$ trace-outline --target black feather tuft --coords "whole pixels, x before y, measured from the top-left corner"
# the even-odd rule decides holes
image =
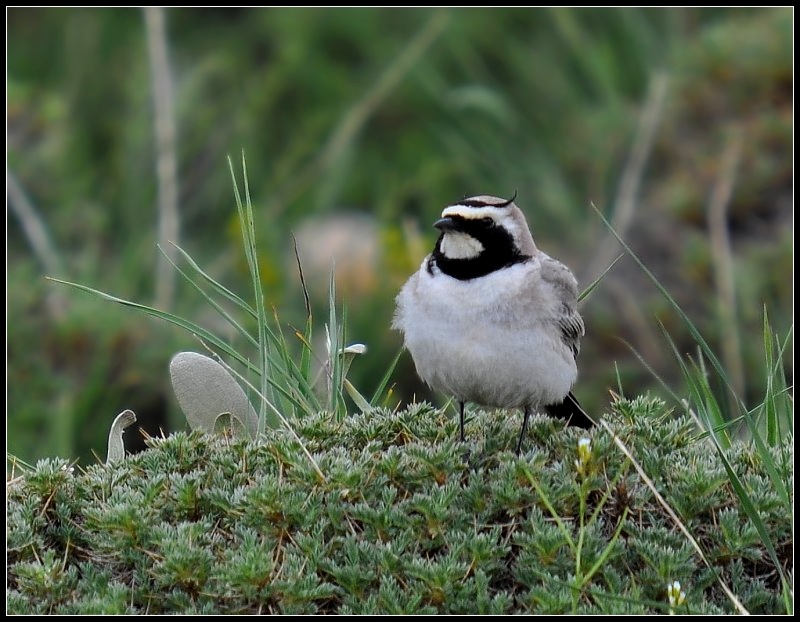
[[[548,414],[553,417],[566,420],[567,424],[585,429],[589,429],[593,427],[594,423],[580,405],[574,395],[570,392],[561,403],[549,405],[545,407]]]

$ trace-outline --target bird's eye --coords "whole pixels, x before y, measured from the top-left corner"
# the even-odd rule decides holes
[[[481,224],[485,225],[486,226],[491,226],[494,224],[494,220],[490,217],[484,217],[480,219]]]

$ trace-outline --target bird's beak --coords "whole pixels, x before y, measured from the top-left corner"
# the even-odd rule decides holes
[[[457,230],[457,224],[455,220],[451,217],[444,217],[433,223],[433,226],[443,232]]]

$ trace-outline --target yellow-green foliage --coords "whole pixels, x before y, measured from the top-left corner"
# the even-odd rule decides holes
[[[662,614],[674,609],[676,613],[731,613],[736,609],[719,585],[722,580],[751,613],[786,612],[777,571],[731,489],[723,467],[707,440],[699,439],[691,420],[667,411],[658,400],[619,401],[607,420],[700,544],[712,569],[701,559],[603,428],[587,433],[535,416],[519,459],[511,450],[521,422],[518,413],[477,413],[467,425],[468,443],[457,443],[457,423],[443,413],[421,404],[400,412],[377,411],[336,421],[324,413],[300,422],[298,429],[325,479],[290,435],[275,430],[252,442],[192,433],[151,440],[149,450],[116,463],[71,473],[64,461],[46,460],[8,486],[7,608],[12,613],[617,613]],[[781,499],[772,492],[758,455],[742,444],[727,452],[734,469],[752,494],[783,566],[792,567],[792,519]],[[792,481],[790,445],[773,451],[784,481]]]

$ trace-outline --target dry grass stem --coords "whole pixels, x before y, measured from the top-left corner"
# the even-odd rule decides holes
[[[727,215],[736,179],[736,174],[741,157],[743,138],[741,132],[736,131],[726,144],[721,160],[719,175],[713,188],[709,203],[707,218],[717,300],[717,314],[720,324],[720,334],[725,335],[721,342],[721,354],[733,390],[736,395],[744,395],[745,382],[736,309],[736,293],[734,275],[734,262],[727,220]]]
[[[158,180],[158,242],[165,251],[175,258],[170,242],[178,244],[180,222],[178,206],[178,193],[175,120],[173,86],[169,62],[164,9],[159,7],[144,7],[147,42],[151,67],[155,124],[157,174]],[[175,291],[176,273],[166,258],[159,254],[156,272],[156,286],[155,307],[165,309],[170,307]]]

